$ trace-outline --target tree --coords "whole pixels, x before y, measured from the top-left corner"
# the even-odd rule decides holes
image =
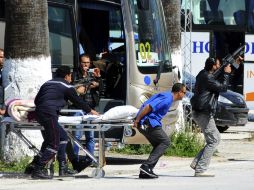
[[[180,26],[181,2],[180,0],[162,0],[163,5],[164,9],[164,12],[166,19],[168,34],[169,41],[171,45],[172,54],[175,51],[179,51],[181,47],[181,30]]]
[[[182,69],[181,56],[181,24],[180,20],[181,12],[181,1],[179,0],[162,0],[166,22],[167,30],[168,37],[171,49],[172,64],[177,66],[177,67],[181,74]],[[181,102],[180,102],[177,109],[179,114],[178,120],[176,123],[176,129],[178,130],[184,126],[183,110],[183,106]],[[177,73],[174,74],[178,75],[176,70],[173,70]]]
[[[47,0],[8,0],[6,3],[6,18],[5,41],[5,55],[6,59],[4,64],[3,73],[3,84],[5,88],[5,100],[9,100],[14,98],[25,99],[34,99],[41,85],[52,77],[51,70],[51,62],[49,50],[48,16]],[[5,160],[11,161],[19,159],[21,155],[32,154],[28,150],[25,145],[22,145],[15,135],[9,135],[6,141],[6,145],[4,148],[4,152],[3,156]],[[26,131],[24,135],[37,139],[42,139],[39,131]],[[41,140],[37,141],[37,145],[41,144]]]

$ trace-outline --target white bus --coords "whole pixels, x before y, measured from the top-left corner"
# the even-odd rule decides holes
[[[79,67],[80,45],[86,53],[91,55],[95,64],[104,72],[104,88],[101,94],[98,110],[104,112],[113,106],[129,104],[139,108],[142,103],[154,93],[170,89],[173,85],[173,81],[177,81],[177,75],[172,70],[172,64],[169,45],[167,38],[164,15],[161,1],[147,0],[48,0],[48,7],[49,41],[53,70],[61,65],[70,65],[75,72]],[[120,128],[109,131],[106,135],[109,139],[127,143],[136,144],[142,143],[144,139],[137,131],[133,130],[131,137]],[[177,105],[170,110],[168,115],[163,121],[164,128],[169,134],[173,129],[173,125],[177,118]],[[0,0],[1,8],[0,46],[3,46],[4,32],[4,17],[3,10],[4,0]],[[107,51],[108,53],[106,57],[100,57],[101,53]],[[160,78],[156,86],[153,81],[157,78]],[[169,124],[172,128],[168,128]]]

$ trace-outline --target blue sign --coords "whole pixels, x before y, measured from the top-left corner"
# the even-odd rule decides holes
[[[206,52],[209,53],[209,42],[199,41],[193,41],[193,49],[192,53],[202,53]]]

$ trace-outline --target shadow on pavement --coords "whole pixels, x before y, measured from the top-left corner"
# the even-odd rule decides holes
[[[240,161],[238,162],[243,161],[249,161],[254,162],[254,160],[241,159],[237,159],[231,158],[227,160],[229,161],[233,161],[237,162]]]
[[[108,157],[106,157],[106,161],[107,165],[120,165],[118,164],[125,165],[137,164],[141,164],[145,161],[144,159],[140,159],[124,158]]]

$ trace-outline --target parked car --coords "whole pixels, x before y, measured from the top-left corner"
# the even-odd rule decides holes
[[[240,94],[232,91],[231,90],[227,90],[227,92],[221,92],[218,99],[218,104],[215,116],[215,122],[217,127],[220,132],[222,132],[226,131],[229,127],[230,126],[244,126],[248,121],[248,114],[249,110],[244,100],[244,96]],[[194,89],[195,81],[195,77],[189,74],[183,73],[184,78],[184,82],[186,82],[187,89],[190,89],[191,86],[193,90]],[[186,111],[185,115],[191,115],[189,114],[190,110],[190,100],[193,95],[193,93],[189,91],[186,94],[185,98],[183,100],[183,104],[186,108],[185,111]],[[190,77],[192,77],[191,79],[190,81]],[[192,118],[187,118],[190,119]]]

